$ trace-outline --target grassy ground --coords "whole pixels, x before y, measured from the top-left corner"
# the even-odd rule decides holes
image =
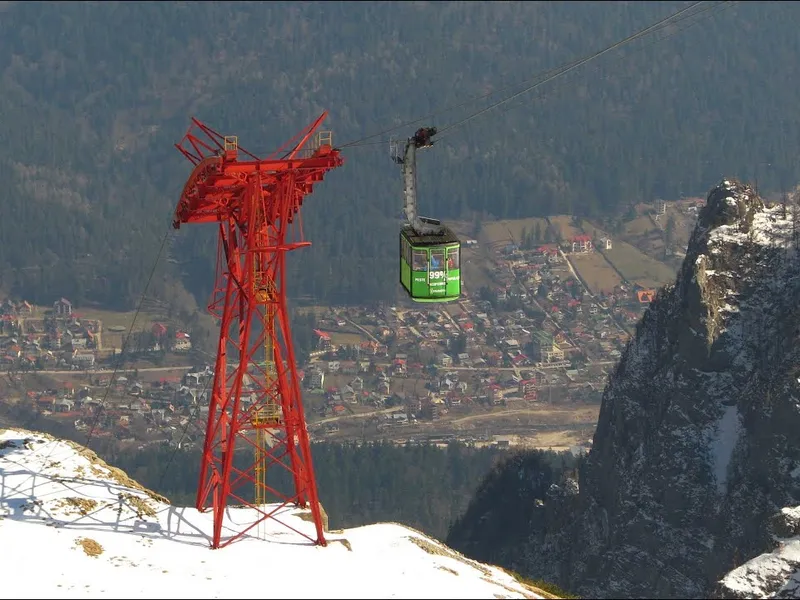
[[[133,323],[133,332],[140,332],[144,330],[149,330],[154,322],[166,322],[165,315],[142,310],[137,315],[136,311],[121,312],[94,308],[82,308],[74,308],[74,315],[90,320],[100,320],[102,324],[101,342],[103,351],[107,351],[113,348],[121,348],[123,340],[127,335]],[[44,318],[46,312],[51,310],[51,307],[35,306],[32,318],[39,319]]]
[[[572,217],[565,215],[555,215],[548,218],[555,229],[560,230],[563,240],[568,241],[577,236],[583,234],[581,230],[572,225]]]
[[[462,426],[479,423],[488,420],[502,420],[512,419],[516,421],[528,421],[536,425],[567,426],[579,426],[588,422],[596,422],[599,415],[599,406],[571,406],[555,407],[551,405],[536,405],[517,408],[496,408],[489,412],[483,412],[462,417],[449,421],[453,425]]]
[[[548,449],[555,451],[561,451],[568,450],[574,446],[582,444],[591,439],[594,429],[589,430],[582,428],[577,429],[570,429],[542,432],[537,433],[529,438],[522,438],[520,445],[527,448]]]
[[[330,310],[328,306],[311,305],[313,306],[301,306],[296,309],[298,313],[303,315],[307,314],[312,313],[318,318],[323,316]]]
[[[129,331],[135,333],[150,330],[153,324],[157,322],[175,326],[181,328],[181,324],[169,319],[163,311],[151,308],[152,303],[148,303],[137,315],[136,310],[123,312],[90,307],[74,308],[74,315],[90,320],[102,320],[102,326],[101,341],[103,354],[109,352],[114,348],[118,349],[122,347],[123,341],[128,335]],[[206,330],[210,332],[210,346],[205,350],[215,349],[218,332],[218,327],[213,318],[203,310],[199,315],[198,330]],[[44,318],[45,314],[52,309],[48,306],[35,306],[32,318],[37,319]]]
[[[525,218],[523,219],[503,220],[486,223],[482,226],[481,237],[485,244],[494,245],[502,245],[513,241],[519,243],[522,239],[523,228],[529,232],[533,232],[538,224],[543,233],[547,224],[545,219],[539,218]]]
[[[474,413],[459,417],[456,412],[463,413],[467,408],[455,409],[435,422],[416,426],[410,426],[394,430],[388,435],[396,439],[421,435],[457,434],[462,436],[490,432],[503,439],[508,439],[516,448],[566,450],[574,446],[591,442],[599,412],[599,406],[567,406],[556,408],[552,406],[526,406],[521,408],[505,407],[496,407],[489,411],[478,407],[470,409]]]
[[[624,226],[623,235],[636,236],[641,236],[647,234],[655,229],[654,225],[649,216],[644,215],[628,222]]]
[[[355,345],[369,340],[361,334],[353,333],[345,333],[329,332],[331,339],[331,343],[336,346],[345,345]]]
[[[472,292],[477,292],[480,288],[493,286],[493,281],[491,275],[491,264],[486,256],[479,250],[462,249],[462,278],[464,281],[464,288]]]
[[[619,237],[611,235],[613,249],[604,251],[606,258],[629,281],[645,287],[659,287],[675,280],[675,269],[653,258]],[[584,221],[583,228],[588,231],[596,231],[599,236],[609,235],[591,222]],[[652,231],[652,221],[647,217],[641,217],[631,223],[647,218]],[[642,225],[640,229],[644,235],[649,235]]]
[[[673,269],[658,261],[648,256],[629,244],[620,240],[614,240],[613,248],[605,252],[608,259],[625,277],[629,281],[637,283],[645,287],[658,287],[674,281],[676,273]]]
[[[570,255],[570,260],[574,267],[589,287],[592,293],[596,294],[602,291],[609,292],[613,291],[614,287],[621,283],[621,279],[617,273],[604,257],[598,253],[593,253],[582,255]]]
[[[111,327],[124,327],[125,331],[129,329],[137,311],[122,312],[93,308],[86,308],[82,307],[74,309],[74,314],[86,319],[97,320],[102,320],[104,329]],[[156,314],[142,310],[136,318],[135,329],[148,328],[153,321],[164,319],[163,315]],[[46,313],[52,310],[52,307],[46,306],[35,306],[32,318],[40,319],[45,317]]]
[[[154,322],[159,322],[165,319],[165,315],[158,314],[142,311],[137,316],[135,311],[121,312],[90,308],[79,308],[74,310],[74,313],[86,319],[97,319],[102,321],[104,330],[114,327],[123,327],[126,333],[130,328],[135,316],[134,331],[148,330]]]
[[[493,286],[493,281],[491,275],[492,264],[490,256],[491,241],[482,230],[477,237],[480,244],[476,247],[469,247],[462,245],[461,256],[462,277],[465,289],[474,292],[485,286]],[[470,228],[465,224],[461,224],[459,229],[453,228],[462,241],[473,237],[467,234]]]

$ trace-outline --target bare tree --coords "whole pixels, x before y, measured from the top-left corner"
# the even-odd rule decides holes
[[[798,205],[797,193],[794,193],[791,199],[792,237],[794,247],[797,248],[798,242],[798,236],[800,233],[800,205]]]

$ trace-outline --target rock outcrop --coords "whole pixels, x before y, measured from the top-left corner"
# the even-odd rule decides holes
[[[722,579],[714,594],[714,598],[735,598],[739,599],[758,598],[800,598],[800,507],[785,508],[775,515],[770,523],[775,542],[773,551],[762,554],[735,569]]]
[[[521,555],[525,555],[524,574],[556,582],[581,596],[619,598],[696,598],[732,590],[716,583],[729,571],[776,546],[770,520],[785,507],[800,505],[800,256],[796,242],[800,234],[800,214],[791,206],[766,206],[749,186],[725,180],[710,192],[688,245],[686,258],[674,285],[662,289],[648,309],[606,387],[592,449],[581,468],[576,493],[556,493],[547,498],[549,520],[532,532]]]

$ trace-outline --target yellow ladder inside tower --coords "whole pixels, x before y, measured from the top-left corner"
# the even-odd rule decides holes
[[[274,359],[274,340],[276,308],[275,300],[276,294],[276,286],[261,263],[260,255],[256,254],[253,263],[253,283],[256,301],[264,307],[264,389],[267,396],[252,413],[251,423],[255,431],[255,451],[257,455],[254,468],[255,482],[255,505],[262,505],[266,503],[266,474],[268,449],[273,439],[268,429],[281,423],[282,411],[277,399],[273,395],[276,389],[277,371]],[[260,202],[256,201],[255,223],[260,222]]]
[[[255,504],[260,505],[266,503],[266,463],[267,451],[272,439],[269,429],[281,423],[281,408],[277,400],[273,395],[277,378],[277,371],[274,359],[273,336],[274,332],[275,304],[271,301],[274,297],[274,284],[268,280],[267,285],[257,291],[256,297],[260,303],[264,304],[265,317],[264,322],[265,330],[264,349],[265,353],[264,368],[264,388],[267,394],[265,399],[252,413],[251,422],[255,430],[256,438],[256,451],[258,455],[255,462],[255,475],[256,483]]]

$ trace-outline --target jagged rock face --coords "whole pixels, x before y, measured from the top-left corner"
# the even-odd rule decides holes
[[[661,291],[646,313],[605,390],[593,447],[580,475],[580,493],[560,509],[573,515],[572,527],[550,531],[535,543],[542,549],[530,557],[533,572],[587,597],[700,597],[712,593],[719,578],[739,564],[773,547],[768,520],[783,507],[800,504],[800,259],[796,249],[791,207],[766,207],[748,186],[726,181],[711,191],[700,215],[675,285]]]

